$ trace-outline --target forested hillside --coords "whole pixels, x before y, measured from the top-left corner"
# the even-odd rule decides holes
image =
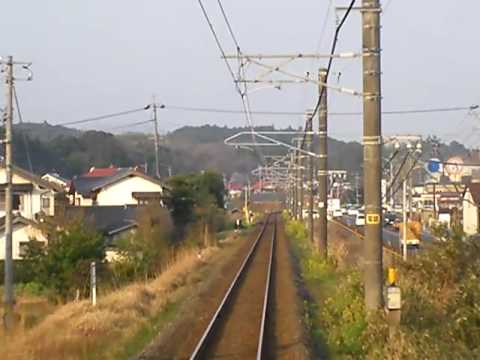
[[[14,130],[15,163],[25,169],[29,168],[27,153],[30,154],[33,171],[40,174],[53,170],[68,178],[85,172],[92,166],[101,167],[113,165],[122,166],[146,165],[150,174],[154,174],[154,148],[152,135],[143,133],[128,133],[117,135],[99,131],[81,131],[44,123],[17,125]],[[209,169],[228,174],[235,172],[247,173],[258,165],[258,154],[244,149],[236,149],[223,143],[224,139],[241,131],[248,131],[248,128],[231,128],[207,125],[199,127],[184,127],[170,133],[161,139],[160,158],[162,175],[167,175],[169,166],[175,174],[192,172]],[[360,142],[345,142],[329,138],[329,164],[332,169],[347,169],[351,173],[361,172],[363,153]],[[443,157],[468,154],[467,149],[461,144],[454,142],[448,145],[440,144],[439,152]],[[439,139],[429,139],[424,145],[424,158],[430,157],[432,152],[431,143]],[[261,148],[265,154],[283,154],[286,150],[276,147]],[[283,135],[275,138],[291,144],[292,135]],[[263,127],[258,130],[269,131],[274,130],[274,127]],[[248,135],[245,139],[252,140]]]

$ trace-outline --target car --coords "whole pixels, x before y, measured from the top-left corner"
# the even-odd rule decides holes
[[[397,216],[396,213],[392,212],[386,212],[384,215],[384,224],[388,226],[389,224],[390,226],[394,225],[396,220],[397,220]]]
[[[358,226],[364,226],[365,224],[365,214],[363,213],[358,213],[355,220],[355,225]]]
[[[334,209],[332,213],[333,218],[335,218],[342,217],[343,215],[343,213],[341,209]]]
[[[356,216],[358,213],[359,212],[358,209],[354,208],[350,208],[352,209],[348,209],[347,214],[347,215],[352,216]]]
[[[303,211],[303,215],[304,219],[308,218],[308,217],[310,213],[311,212],[307,209],[304,209]],[[313,217],[314,219],[318,219],[319,218],[319,214],[317,210],[313,210]]]

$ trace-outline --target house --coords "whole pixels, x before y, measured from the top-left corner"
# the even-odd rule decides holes
[[[63,188],[57,184],[46,181],[38,176],[16,166],[13,166],[13,174],[12,178],[13,186],[13,210],[15,214],[29,220],[36,220],[39,214],[43,214],[49,216],[54,216],[55,212],[55,201],[57,197],[61,197],[63,192]],[[5,213],[5,200],[6,176],[5,165],[0,166],[0,218],[4,217]]]
[[[44,180],[57,185],[66,190],[68,190],[68,189],[70,182],[69,180],[64,178],[57,173],[51,172],[53,173],[48,173],[44,174],[41,178]]]
[[[464,197],[463,202],[463,229],[466,235],[474,235],[480,232],[479,224],[480,214],[479,215],[480,197],[480,183],[472,183],[467,186]]]
[[[138,223],[137,219],[142,208],[137,206],[87,206],[83,207],[73,206],[65,207],[65,215],[66,219],[81,218],[85,223],[93,228],[105,238],[106,254],[107,261],[111,261],[117,257],[116,242],[120,239],[135,233]]]
[[[77,206],[108,206],[143,205],[152,202],[160,202],[163,194],[163,188],[160,181],[151,177],[136,169],[126,168],[112,168],[95,169],[91,169],[88,173],[73,179],[70,185],[69,194],[71,204]]]
[[[12,254],[13,260],[21,260],[25,255],[25,251],[28,243],[33,240],[41,242],[45,244],[47,243],[47,238],[41,230],[39,223],[25,218],[21,216],[15,216],[13,220],[12,245]],[[0,260],[5,260],[5,218],[3,217],[0,224]]]
[[[56,204],[60,201],[63,196],[63,191],[62,187],[54,183],[49,182],[27,171],[16,166],[13,166],[12,183],[13,181],[13,233],[12,238],[13,254],[13,258],[17,260],[22,258],[26,244],[33,239],[43,242],[47,241],[46,237],[41,232],[39,219],[44,216],[55,216]],[[5,200],[6,178],[5,166],[3,164],[0,168],[0,260],[5,259]]]

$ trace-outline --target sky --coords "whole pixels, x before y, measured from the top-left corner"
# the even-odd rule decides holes
[[[200,8],[197,0],[44,0],[40,1],[16,0],[2,5],[0,56],[11,55],[18,61],[31,61],[34,78],[31,82],[18,81],[17,86],[24,121],[57,124],[142,107],[156,98],[158,102],[169,106],[241,109],[241,102]],[[478,57],[480,53],[478,45],[480,3],[475,0],[450,1],[444,0],[391,0],[382,17],[382,67],[383,109],[387,111],[465,106],[480,104]],[[347,4],[347,0],[241,0],[222,0],[223,4],[243,53],[285,53],[316,52],[327,53],[331,44],[337,13],[333,7]],[[474,147],[480,139],[480,121],[464,112],[433,113],[418,115],[383,116],[383,134],[405,134],[436,135],[447,140],[453,139]],[[280,91],[264,84],[250,90],[251,110],[301,112],[314,106],[318,90],[315,85],[293,84],[283,86]],[[159,111],[160,130],[164,133],[184,125],[215,124],[233,126],[246,126],[245,116],[164,110]],[[361,60],[335,60],[330,84],[362,91]],[[329,132],[331,136],[346,140],[361,140],[362,116],[329,116]],[[361,48],[361,15],[357,10],[349,18],[340,36],[337,52],[359,52]],[[222,45],[228,53],[235,53],[235,47],[219,11],[217,0],[203,0]],[[149,119],[152,113],[146,111],[135,114],[82,125],[78,128],[118,131],[117,127]],[[361,98],[329,91],[329,112],[354,112],[362,110]],[[254,125],[299,126],[303,123],[303,116],[253,116]],[[316,73],[319,67],[326,65],[325,60],[300,60],[285,69],[296,74]],[[252,79],[260,70],[250,66],[248,76]],[[130,130],[151,131],[151,123]]]

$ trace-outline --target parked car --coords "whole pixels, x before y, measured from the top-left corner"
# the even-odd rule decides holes
[[[347,210],[347,214],[351,216],[356,216],[359,212],[358,208],[356,207],[352,207]]]
[[[384,224],[388,226],[392,226],[394,225],[397,218],[397,217],[396,213],[392,212],[386,212],[384,215]]]
[[[310,212],[309,209],[304,209],[303,212],[303,217],[304,219],[308,218]],[[319,214],[317,210],[313,210],[313,217],[314,219],[318,219],[319,218]]]
[[[336,209],[334,210],[333,210],[332,214],[333,218],[335,218],[342,217],[343,215],[343,213],[341,209]]]
[[[355,224],[357,226],[364,226],[365,224],[365,214],[363,213],[359,213],[356,215]]]

